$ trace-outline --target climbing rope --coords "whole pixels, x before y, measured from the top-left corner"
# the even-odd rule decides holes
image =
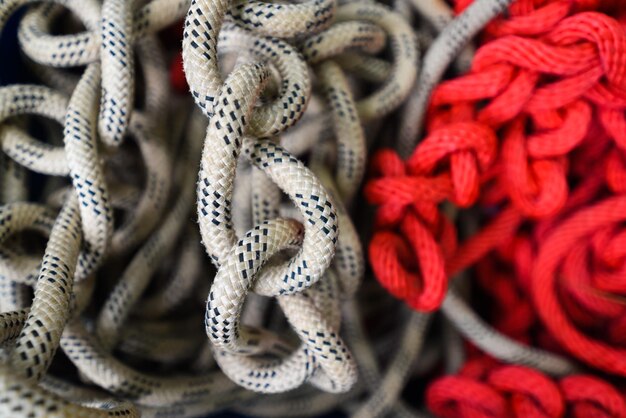
[[[367,142],[362,120],[380,120],[404,102],[416,78],[417,47],[412,28],[388,7],[372,3],[339,6],[330,1],[283,6],[266,3],[172,2],[159,0],[150,2],[3,2],[0,6],[2,26],[19,10],[18,39],[26,62],[39,84],[14,84],[1,88],[3,164],[2,304],[6,358],[3,373],[20,377],[19,386],[7,388],[11,401],[3,404],[3,412],[51,415],[197,416],[253,399],[255,392],[284,392],[308,382],[326,392],[347,392],[357,380],[357,366],[341,335],[341,302],[353,298],[365,270],[360,238],[348,214],[365,172]],[[389,46],[393,55],[389,73],[373,93],[356,101],[347,72],[333,60],[348,51],[376,55]],[[309,168],[281,145],[280,135],[304,115],[315,91],[331,134],[320,142],[312,141],[299,152],[309,154]],[[177,50],[168,50],[154,33],[184,18],[182,57],[171,62],[183,64],[191,92],[202,113],[192,111],[188,98],[172,95],[168,86],[167,61]],[[292,330],[242,323],[240,318],[264,314],[269,308],[267,297],[275,297]],[[60,348],[80,379],[64,374],[57,385],[50,383]],[[190,225],[195,183],[199,231]],[[79,29],[76,33],[55,33],[58,23]],[[201,252],[200,240],[216,268],[213,274]],[[33,233],[46,241],[44,252],[30,238]],[[158,369],[147,372],[140,362],[155,361]],[[42,116],[63,125],[62,135],[54,125],[36,118]],[[240,178],[250,178],[255,188],[242,188]],[[206,337],[197,332],[204,316]],[[30,405],[34,393],[45,403]],[[90,392],[82,387],[85,382],[100,389]],[[288,196],[299,213],[293,212],[283,194]],[[186,309],[203,301],[206,309]],[[34,173],[41,185],[31,190]],[[45,140],[33,127],[43,125]],[[321,82],[319,88],[312,85],[311,74]]]
[[[501,361],[530,366],[555,376],[566,376],[582,368],[575,361],[608,373],[624,376],[619,334],[623,313],[618,276],[622,273],[622,145],[624,69],[621,59],[626,33],[619,17],[622,11],[616,3],[519,1],[486,26],[468,72],[434,87],[426,77],[407,106],[399,132],[398,152],[384,149],[372,157],[372,178],[364,190],[369,201],[377,205],[375,232],[369,246],[370,263],[382,286],[417,311],[432,312],[441,309],[461,334],[475,345],[468,364],[474,362],[476,348]],[[427,405],[438,416],[529,416],[533,413],[516,392],[532,393],[542,416],[592,416],[597,409],[551,409],[546,405],[562,395],[539,390],[532,377],[525,378],[521,368],[506,368],[512,387],[485,384],[465,379],[465,372],[433,382],[427,393]],[[492,305],[487,317],[507,338],[484,325],[453,288],[449,279],[473,265],[479,286]],[[483,219],[483,227],[460,238],[448,205],[477,214]],[[592,377],[586,401],[599,407],[606,383]],[[479,1],[455,3],[457,12],[479,7]],[[425,137],[415,146],[421,126],[413,121],[426,119]],[[609,407],[603,414],[623,417],[622,409]],[[612,388],[618,403],[623,406],[623,396]],[[564,377],[563,382],[578,382],[578,376]],[[571,355],[570,362],[549,352]],[[566,388],[580,392],[578,383]],[[433,75],[443,75],[444,66]],[[490,379],[481,373],[476,379]]]
[[[290,3],[232,0],[0,0],[0,43],[14,44],[20,53],[0,66],[0,416],[23,417],[203,417],[225,409],[253,416],[314,416],[340,410],[353,417],[427,417],[626,416],[621,379],[626,373],[623,308],[625,177],[626,31],[619,1],[567,0],[395,0],[391,2],[314,0]],[[24,70],[17,77],[4,79],[6,69]]]

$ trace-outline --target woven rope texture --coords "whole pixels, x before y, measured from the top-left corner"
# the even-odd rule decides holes
[[[0,417],[138,417],[173,418],[219,416],[302,417],[306,416],[488,418],[626,417],[626,233],[626,5],[618,0],[306,0],[295,2],[244,0],[0,0]]]

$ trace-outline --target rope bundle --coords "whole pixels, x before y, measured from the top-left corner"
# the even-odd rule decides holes
[[[511,365],[498,365],[485,358],[477,358],[464,365],[457,375],[443,377],[432,383],[426,394],[426,402],[433,413],[441,417],[525,417],[529,416],[546,417],[573,417],[586,416],[619,417],[626,416],[626,405],[623,396],[616,387],[592,375],[577,374],[568,376],[556,381],[532,369]]]
[[[340,334],[341,302],[353,298],[365,269],[360,241],[348,214],[364,173],[367,147],[362,121],[376,122],[396,109],[408,95],[416,77],[417,47],[414,32],[399,14],[382,5],[366,3],[337,6],[333,1],[285,5],[196,1],[88,2],[71,1],[47,2],[9,1],[0,3],[1,26],[19,10],[18,39],[27,64],[42,84],[14,84],[0,89],[2,124],[2,287],[0,297],[3,324],[2,413],[35,416],[198,416],[254,398],[252,392],[285,392],[308,382],[326,392],[346,392],[356,383],[356,363]],[[192,95],[201,112],[192,112],[190,100],[170,95],[166,62],[171,54],[153,34],[185,16],[182,62]],[[386,69],[379,89],[356,101],[349,80],[339,61],[349,50],[362,52],[363,67],[348,69],[367,80],[367,63],[374,60]],[[279,136],[304,116],[318,129],[330,127],[326,138],[312,138],[294,129],[283,147]],[[262,318],[271,307],[266,297],[275,297],[289,325],[264,326]],[[53,30],[59,21],[67,27],[84,25],[84,32],[57,35]],[[73,365],[56,380],[57,350]],[[199,245],[201,241],[217,270],[213,280]],[[195,183],[199,234],[191,221]],[[389,45],[392,63],[372,57]],[[197,332],[203,314],[208,339]],[[198,294],[205,294],[206,308],[198,310]],[[63,125],[62,133],[41,116]],[[295,156],[306,154],[310,169]],[[298,211],[281,199],[284,192]],[[317,105],[309,106],[314,90]],[[42,235],[46,249],[36,244]]]
[[[386,289],[416,310],[429,312],[442,308],[446,315],[473,344],[499,360],[525,364],[559,377],[575,370],[559,367],[541,351],[531,358],[528,345],[565,354],[594,368],[623,377],[620,331],[624,309],[621,302],[623,267],[623,147],[620,140],[624,106],[624,49],[626,38],[619,4],[608,2],[519,1],[511,5],[506,15],[487,24],[468,73],[441,83],[431,95],[424,138],[405,161],[392,150],[381,150],[372,160],[373,177],[364,190],[369,201],[377,205],[376,231],[369,246],[370,261],[377,278]],[[539,388],[538,373],[529,369],[506,367],[491,374],[483,372],[466,378],[466,372],[431,383],[427,396],[428,407],[439,416],[623,416],[623,396],[602,379],[570,376],[561,380],[560,390]],[[486,313],[498,330],[522,343],[519,358],[511,354],[513,349],[486,343],[476,328],[471,333],[463,325],[462,309],[451,278],[474,264],[478,281],[492,306]],[[468,210],[485,220],[481,229],[457,232],[452,207]],[[406,117],[400,129],[402,144],[414,144],[418,131]],[[584,407],[549,404],[563,398],[568,402],[584,402]],[[468,2],[456,2],[457,12],[473,5]],[[535,399],[530,403],[522,398],[529,395]],[[470,367],[476,355],[470,350]]]
[[[58,417],[92,416],[199,417],[225,409],[255,416],[313,416],[340,409],[354,417],[422,417],[432,413],[440,417],[625,416],[626,410],[619,378],[594,376],[592,369],[623,377],[626,372],[623,343],[624,187],[626,36],[620,2],[569,0],[458,0],[451,6],[440,0],[396,0],[392,2],[316,0],[290,3],[230,0],[58,0],[52,1],[0,0],[0,29],[15,21],[20,62],[0,63],[0,68],[25,66],[27,81],[0,88],[0,416]],[[362,240],[369,242],[368,261],[382,288],[412,309],[393,301],[368,277]],[[363,195],[378,208],[374,220],[364,211],[359,189],[369,165],[370,171]],[[370,156],[370,148],[394,144]],[[480,33],[476,49],[468,42]]]

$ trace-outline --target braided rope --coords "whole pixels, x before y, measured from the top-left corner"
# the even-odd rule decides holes
[[[415,278],[406,244],[395,235],[376,232],[369,253],[375,275],[397,273],[402,280],[382,284],[416,309],[432,312],[440,308],[449,321],[442,324],[429,313],[406,313],[367,281],[361,238],[369,235],[357,192],[366,173],[368,149],[398,131],[397,151],[405,157],[415,147],[429,103],[448,104],[455,80],[434,89],[453,60],[457,71],[467,71],[474,52],[468,41],[512,3],[508,0],[457,1],[454,10],[439,0],[394,0],[393,9],[372,1],[341,2],[317,0],[286,4],[239,0],[57,1],[0,0],[0,29],[24,5],[16,31],[22,59],[40,84],[15,84],[0,88],[0,410],[3,416],[100,416],[197,417],[228,408],[259,416],[311,416],[339,408],[356,417],[422,417],[427,413],[402,399],[403,390],[413,377],[434,369],[439,360],[461,377],[449,384],[480,394],[493,416],[509,408],[502,393],[535,397],[550,417],[561,414],[531,383],[568,402],[587,402],[586,383],[613,396],[599,407],[576,406],[578,414],[592,414],[598,408],[620,416],[613,389],[577,376],[560,379],[558,386],[521,368],[471,375],[472,355],[459,372],[465,353],[460,336],[499,361],[526,365],[559,378],[579,370],[573,361],[504,336],[469,309],[462,290],[447,289],[448,276],[479,260],[476,276],[496,279],[483,255],[517,230],[523,218],[518,211],[505,210],[467,246],[457,248],[452,223],[438,214],[437,204],[448,198],[464,208],[478,200],[479,176],[490,169],[499,154],[495,133],[471,120],[445,128],[447,114],[432,117],[441,129],[424,140],[407,164],[385,152],[373,158],[374,179],[365,189],[369,201],[382,206],[377,221],[398,226],[416,252],[425,286],[404,286]],[[571,29],[556,24],[575,8],[558,4],[549,9],[552,48],[520,39],[478,51],[467,77],[487,74],[483,89],[505,88],[514,74],[501,66],[524,66],[523,58],[505,56],[509,49],[531,57],[527,50],[538,47],[554,60],[537,63],[545,73],[552,64],[576,82],[579,71],[608,84],[589,93],[592,102],[612,101],[621,82],[619,59],[609,60],[608,46],[598,42],[600,52],[583,46],[571,56],[565,53]],[[608,361],[622,362],[622,352],[588,338],[563,320],[554,300],[554,277],[562,268],[569,273],[581,266],[551,239],[537,251],[536,275],[546,279],[532,289],[542,321],[553,330],[566,323],[559,342],[585,362],[609,370]],[[436,382],[426,392],[426,406],[440,416],[472,416],[476,403]],[[582,140],[574,119],[589,125],[593,110],[577,101],[558,116],[571,140],[557,145],[568,153]],[[511,175],[511,200],[525,213],[542,216],[554,209],[532,199],[535,192]],[[528,149],[533,158],[550,160],[545,172],[554,174],[553,189],[563,189],[554,156],[564,154],[543,144],[556,136],[534,136]],[[567,288],[588,309],[610,319],[614,335],[622,329],[614,308],[576,290],[573,278]],[[606,264],[619,263],[621,241],[608,233],[593,235],[596,248],[607,248]],[[504,19],[487,28],[489,34],[548,32]],[[602,123],[621,145],[622,114],[602,108]],[[544,111],[555,97],[540,89],[525,105],[531,113]],[[545,226],[545,230],[570,231],[570,240],[592,232],[575,230],[583,214],[571,221]],[[608,183],[613,191],[620,188],[622,162],[613,155]],[[181,54],[164,36],[183,17]],[[608,201],[596,209],[619,221],[620,200]],[[512,133],[501,151],[512,162],[520,142]],[[451,142],[455,147],[448,178],[439,173]],[[480,116],[496,124],[507,116],[488,109]],[[537,82],[526,69],[517,81],[523,87]],[[433,201],[406,215],[404,209],[421,199]],[[509,6],[512,14],[533,9],[527,3]],[[615,284],[599,274],[599,287],[615,289]],[[548,118],[534,122],[550,128],[558,124]],[[171,83],[193,98],[172,94]]]
[[[196,247],[185,244],[178,269],[181,280],[169,281],[146,299],[162,260],[172,252],[186,225],[193,189],[199,132],[204,128],[200,118],[192,116],[184,143],[177,147],[161,116],[171,111],[166,90],[164,63],[159,42],[149,35],[181,17],[188,7],[183,46],[183,59],[194,97],[210,117],[198,181],[198,216],[202,240],[219,270],[210,289],[206,315],[207,332],[216,362],[236,383],[258,391],[281,392],[309,382],[329,392],[345,392],[355,384],[357,366],[339,335],[341,299],[353,297],[364,271],[360,240],[347,212],[365,172],[366,143],[359,112],[369,119],[382,117],[402,102],[415,78],[416,48],[411,29],[388,9],[375,5],[353,9],[349,5],[335,27],[336,3],[320,1],[284,6],[261,3],[169,2],[157,0],[139,7],[131,2],[89,2],[61,1],[28,7],[19,23],[18,39],[34,70],[54,88],[67,92],[70,99],[50,88],[28,85],[3,88],[1,120],[25,113],[47,117],[64,124],[63,146],[40,142],[19,125],[2,124],[2,147],[9,159],[5,164],[6,203],[24,198],[24,182],[16,168],[21,166],[42,175],[71,178],[71,189],[47,186],[47,205],[12,203],[1,208],[6,218],[6,240],[32,229],[49,239],[43,260],[18,248],[3,248],[2,280],[13,288],[1,304],[16,309],[3,315],[4,343],[11,345],[9,367],[23,374],[25,390],[36,390],[45,400],[48,413],[135,416],[136,410],[63,382],[50,386],[46,372],[59,346],[86,380],[140,407],[143,415],[188,416],[204,413],[250,398],[250,394],[236,388],[208,365],[206,376],[168,378],[147,375],[113,357],[114,350],[158,361],[166,367],[188,362],[205,342],[199,338],[182,340],[171,330],[188,328],[199,316],[166,325],[163,316],[180,308],[201,286],[204,266]],[[314,64],[331,111],[337,148],[327,145],[317,150],[313,172],[273,140],[256,138],[279,135],[304,115],[312,91],[308,66]],[[378,54],[388,40],[393,47],[397,80],[388,83],[370,99],[355,101],[344,71],[331,60],[356,46],[368,54]],[[250,291],[276,299],[302,343],[294,345],[291,335],[239,324],[244,300]],[[257,186],[244,197],[254,209],[243,234],[236,234],[231,205],[239,154],[249,162]],[[238,65],[223,82],[218,63],[217,44],[221,54],[243,53],[259,63]],[[85,25],[83,33],[52,35],[53,22],[68,18],[67,9]],[[300,210],[299,221],[279,218],[281,191],[286,193]],[[95,317],[86,309],[94,294],[96,279],[110,289]],[[12,1],[0,4],[2,23],[24,2]],[[146,173],[132,174],[119,170],[140,157]],[[267,80],[277,97],[269,101],[258,98]],[[36,287],[33,304],[18,295],[28,285]],[[17,396],[7,408],[18,412],[28,397]],[[61,69],[87,65],[79,79]],[[302,52],[279,38],[301,38]],[[119,280],[103,279],[103,272],[119,270]],[[134,90],[143,94],[143,108],[137,108]],[[283,358],[277,363],[263,359],[265,352]],[[135,67],[140,64],[143,85],[137,83]],[[222,25],[226,16],[239,26]],[[325,38],[323,43],[307,40],[310,36]],[[63,207],[58,216],[48,205]],[[78,406],[90,399],[91,409]],[[160,321],[148,326],[151,317]]]

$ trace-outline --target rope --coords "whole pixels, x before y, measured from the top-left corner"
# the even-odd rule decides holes
[[[0,415],[22,417],[126,416],[131,417],[200,417],[227,409],[254,416],[313,416],[339,410],[353,417],[422,417],[432,413],[440,417],[626,416],[626,405],[614,375],[626,375],[623,345],[624,178],[625,36],[621,3],[589,0],[456,0],[450,5],[439,0],[350,1],[314,0],[290,3],[232,0],[43,1],[0,0],[2,42],[18,44],[20,59],[0,66],[24,69],[23,81],[0,88]],[[8,35],[8,21],[16,23],[16,41]],[[369,214],[363,196],[377,211]]]
[[[20,385],[9,390],[11,402],[1,404],[4,412],[60,415],[199,416],[253,398],[237,385],[259,392],[284,392],[308,383],[327,392],[346,392],[355,385],[358,366],[340,335],[341,301],[353,298],[365,270],[359,236],[348,214],[365,171],[367,142],[362,120],[380,120],[405,101],[416,76],[417,46],[413,31],[400,15],[379,4],[338,5],[322,1],[282,6],[262,2],[157,1],[147,2],[3,2],[0,7],[2,25],[21,5],[28,5],[18,23],[18,40],[30,67],[47,86],[17,84],[1,88],[2,147],[5,154],[2,251],[3,310],[5,360],[3,376],[19,373]],[[320,79],[319,90],[328,109],[329,136],[319,148],[302,150],[311,154],[309,168],[280,145],[279,136],[303,116],[312,97],[311,73]],[[203,146],[200,139],[207,124],[196,112],[176,129],[169,130],[178,106],[192,114],[188,99],[172,96],[167,87],[166,52],[153,34],[185,16],[182,63],[193,97],[208,120]],[[390,44],[393,60],[379,90],[356,101],[348,74],[333,59],[355,50],[376,55]],[[258,297],[275,297],[293,332],[275,330],[258,320],[256,326],[241,324],[241,315],[251,309],[245,302],[252,291]],[[104,391],[87,392],[79,382],[61,380],[51,385],[49,369],[59,347],[84,381]],[[187,228],[195,182],[200,237],[217,271],[207,288],[205,259],[186,237],[199,237]],[[15,123],[14,116],[27,114],[47,117],[65,126],[61,136],[52,125],[46,142],[31,132],[34,120]],[[238,195],[251,212],[250,216],[232,205],[239,176],[250,175],[256,187]],[[187,308],[207,294],[205,317],[207,339],[197,338],[198,310]],[[29,187],[19,166],[45,177],[43,189],[24,194]],[[47,242],[43,257],[20,236],[32,230]],[[54,34],[57,22],[85,26],[78,33]],[[285,219],[281,191],[288,195],[299,213]],[[160,373],[143,373],[137,358],[160,363]],[[224,55],[233,63],[222,76]],[[217,363],[200,359],[199,353],[209,353]],[[45,404],[30,405],[35,392]],[[257,303],[256,311],[261,315],[269,304]],[[202,374],[192,374],[193,364],[201,365]],[[33,302],[23,292],[34,286]],[[82,66],[80,77],[67,69]],[[204,147],[198,168],[195,159]],[[164,266],[175,260],[173,271]]]
[[[432,383],[426,394],[426,404],[439,417],[468,417],[473,416],[496,417],[517,417],[526,416],[557,417],[564,416],[566,411],[573,416],[624,416],[626,412],[626,403],[616,387],[594,376],[577,374],[554,380],[535,370],[520,366],[494,364],[485,359],[477,359],[465,364],[462,370],[456,375],[443,377]]]
[[[398,152],[386,149],[373,156],[371,164],[372,177],[365,189],[366,198],[377,207],[375,231],[368,250],[374,274],[388,291],[417,311],[432,312],[440,308],[462,334],[492,359],[530,366],[555,376],[570,375],[581,368],[553,351],[611,374],[624,375],[620,365],[623,354],[616,332],[621,326],[620,286],[613,282],[623,269],[620,234],[622,179],[621,133],[623,106],[623,63],[620,58],[625,32],[620,20],[610,17],[621,12],[615,4],[528,1],[511,4],[507,14],[487,24],[468,73],[436,85],[451,60],[449,55],[432,55],[445,60],[431,76],[427,70],[428,52],[416,92],[408,103],[399,131]],[[540,391],[533,379],[511,373],[509,388],[465,379],[464,372],[431,384],[427,394],[427,406],[438,416],[564,416],[566,409],[552,410],[546,405],[560,396],[558,391]],[[448,278],[474,265],[476,278],[493,305],[488,314],[497,331],[482,323],[456,292],[448,288]],[[449,214],[441,210],[444,202],[466,210],[472,207],[485,219],[484,226],[458,245],[459,236]],[[456,9],[479,20],[481,2],[457,2]],[[532,393],[534,406],[509,391]],[[425,119],[426,138],[415,145]],[[439,53],[445,34],[430,47]],[[476,349],[470,352],[467,368],[479,354]],[[512,365],[507,370],[538,372]],[[451,49],[458,51],[460,43],[453,42]],[[622,414],[612,409],[604,414]],[[495,7],[485,15],[502,9]],[[474,32],[471,23],[464,26]]]

